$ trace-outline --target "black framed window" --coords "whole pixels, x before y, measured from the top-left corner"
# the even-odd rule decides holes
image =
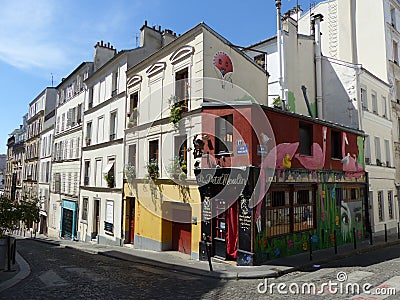
[[[303,155],[311,156],[312,154],[313,133],[313,129],[312,124],[311,124],[300,122],[299,125],[299,146],[300,154]]]
[[[332,130],[331,133],[331,157],[333,158],[342,159],[341,151],[342,149],[341,133],[337,131]]]
[[[232,114],[221,117],[217,117],[215,120],[216,139],[215,144],[215,148],[216,154],[221,153],[229,153],[233,152],[233,116]]]

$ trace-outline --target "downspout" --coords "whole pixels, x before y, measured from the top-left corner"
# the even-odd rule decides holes
[[[363,130],[363,125],[362,118],[363,112],[362,105],[361,100],[362,102],[361,95],[360,79],[362,72],[362,70],[361,65],[357,65],[355,66],[356,70],[356,94],[357,100],[358,120],[358,128],[359,130]]]
[[[317,117],[320,119],[324,119],[322,88],[322,66],[321,43],[320,22],[323,21],[323,16],[320,14],[318,14],[313,17],[314,36],[315,42],[315,47],[316,81],[316,91],[317,113]]]
[[[281,15],[281,0],[277,0],[275,1],[277,13],[277,47],[279,63],[278,65],[279,67],[279,77],[278,79],[280,87],[280,98],[282,102],[283,111],[284,110],[286,110],[286,102],[285,104],[286,99],[284,97],[283,76],[282,63],[283,65],[282,58],[282,36]]]

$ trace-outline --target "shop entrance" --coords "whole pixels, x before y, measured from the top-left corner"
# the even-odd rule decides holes
[[[213,241],[214,257],[225,260],[228,259],[236,259],[238,236],[238,226],[237,219],[238,221],[237,208],[237,202],[233,203],[230,207],[226,200],[220,199],[215,199],[213,205],[213,210],[215,216],[212,223],[213,225]]]
[[[128,217],[129,235],[128,243],[133,244],[134,244],[135,224],[135,199],[133,198],[128,198],[129,200],[129,213]]]

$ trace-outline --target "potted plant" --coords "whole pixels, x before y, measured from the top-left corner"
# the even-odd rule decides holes
[[[159,178],[159,170],[158,163],[156,159],[151,159],[147,164],[146,166],[148,174],[148,177],[154,180],[155,179]]]
[[[170,122],[174,124],[174,126],[178,126],[177,125],[182,118],[182,114],[185,110],[187,108],[185,105],[184,101],[182,101],[176,96],[172,96],[167,100],[169,101],[170,109],[170,114],[169,118]]]
[[[279,96],[273,99],[273,104],[274,108],[277,108],[282,109],[282,102]]]
[[[136,169],[134,165],[129,164],[125,166],[124,171],[125,176],[127,179],[127,180],[131,181],[136,178]]]
[[[183,159],[179,157],[175,157],[172,161],[169,171],[171,177],[176,180],[182,181],[186,179],[187,177],[187,167],[186,163]]]
[[[104,173],[104,179],[106,180],[107,184],[107,185],[109,188],[113,188],[114,186],[114,175],[110,173],[106,173],[105,175]]]

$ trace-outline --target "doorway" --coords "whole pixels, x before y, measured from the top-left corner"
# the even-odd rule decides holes
[[[129,232],[128,237],[128,243],[133,244],[134,244],[135,224],[135,198],[129,198],[129,202],[128,219]]]
[[[191,226],[192,228],[191,219],[191,214],[192,214],[190,205],[182,205],[181,209],[172,209],[173,216],[172,229],[172,250],[178,251],[187,254],[191,254]]]
[[[94,200],[94,209],[93,228],[92,239],[96,239],[99,233],[100,227],[100,200]]]
[[[215,199],[213,205],[213,209],[215,217],[213,224],[214,224],[213,231],[213,240],[214,256],[221,259],[225,260],[227,256],[226,249],[226,214],[227,204],[225,200],[221,199]]]

